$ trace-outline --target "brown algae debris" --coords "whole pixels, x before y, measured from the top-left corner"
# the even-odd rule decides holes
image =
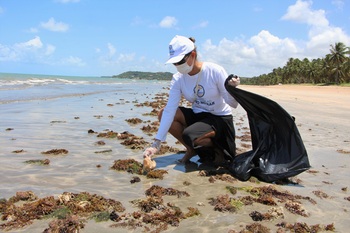
[[[68,154],[68,150],[64,149],[53,149],[51,150],[46,151],[40,153],[42,154],[49,155],[61,155]]]
[[[145,191],[146,196],[160,198],[165,195],[172,196],[176,196],[179,198],[185,196],[187,197],[190,196],[186,191],[180,191],[173,188],[164,188],[160,186],[156,185],[153,185],[153,186]]]
[[[50,164],[50,160],[48,159],[41,160],[40,159],[36,160],[28,160],[23,163],[31,164],[44,165],[48,165]]]
[[[130,173],[135,174],[141,175],[143,174],[142,169],[143,171],[143,164],[133,159],[126,159],[124,160],[120,159],[115,161],[111,169],[119,171],[126,171]]]
[[[39,220],[45,218],[59,218],[53,220],[49,225],[49,229],[56,229],[64,227],[65,231],[61,230],[56,232],[78,232],[79,231],[66,231],[70,226],[74,226],[75,230],[81,229],[83,225],[81,218],[88,218],[99,212],[106,212],[110,213],[117,212],[122,212],[126,211],[121,202],[112,199],[108,199],[98,195],[85,192],[77,193],[73,193],[65,192],[60,195],[56,199],[52,196],[45,197],[40,199],[36,197],[32,191],[25,191],[23,192],[17,192],[15,196],[11,197],[9,200],[1,199],[0,203],[1,219],[4,222],[0,224],[0,229],[8,231],[9,230],[21,228],[30,224],[35,220]],[[43,232],[54,232],[47,229]],[[19,201],[24,202],[19,204]]]
[[[123,171],[131,173],[131,174],[146,175],[147,178],[158,179],[163,179],[165,174],[169,173],[165,170],[159,169],[152,170],[145,174],[143,169],[143,164],[133,159],[120,159],[115,161],[111,168],[112,170]],[[135,182],[130,182],[133,183]]]

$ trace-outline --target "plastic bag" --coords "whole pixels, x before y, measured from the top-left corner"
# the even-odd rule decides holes
[[[226,81],[225,86],[227,90],[247,112],[252,140],[252,150],[238,155],[234,159],[230,167],[230,172],[237,178],[244,181],[254,176],[263,181],[272,182],[294,176],[310,168],[307,152],[295,123],[295,119],[278,104],[271,100],[262,96],[228,85],[229,77]]]

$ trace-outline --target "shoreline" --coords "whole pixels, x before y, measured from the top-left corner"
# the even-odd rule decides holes
[[[348,180],[350,156],[350,123],[349,112],[350,88],[329,86],[323,87],[286,85],[274,86],[249,86],[241,85],[239,88],[259,94],[275,101],[296,118],[296,123],[307,150],[312,168],[296,177],[300,182],[296,185],[279,185],[273,184],[235,181],[231,183],[214,177],[214,182],[210,182],[210,177],[198,176],[198,167],[187,168],[174,162],[183,155],[171,153],[156,157],[157,168],[167,170],[163,180],[142,178],[140,183],[131,184],[130,179],[135,175],[109,170],[115,160],[129,158],[141,161],[140,151],[127,149],[117,140],[103,139],[107,144],[99,147],[95,143],[101,139],[87,133],[89,129],[103,133],[106,129],[122,132],[126,130],[137,135],[141,135],[150,142],[153,135],[146,135],[140,130],[141,126],[155,121],[155,117],[142,114],[152,111],[150,107],[136,107],[133,101],[140,103],[151,101],[156,95],[150,90],[126,99],[112,93],[101,93],[93,95],[43,101],[34,101],[16,104],[13,108],[8,106],[2,114],[1,151],[0,156],[2,167],[1,198],[9,198],[19,191],[31,190],[40,198],[52,195],[56,197],[64,192],[80,192],[85,191],[121,201],[128,213],[138,210],[129,201],[145,198],[145,190],[155,185],[188,192],[191,196],[179,198],[164,196],[165,203],[172,203],[186,212],[188,206],[197,208],[201,215],[182,220],[178,227],[169,227],[166,232],[193,232],[241,230],[249,224],[258,223],[270,228],[273,233],[279,228],[275,225],[283,221],[290,223],[304,222],[309,225],[334,223],[336,232],[345,232],[350,226],[348,222],[350,215],[350,203],[346,198],[350,196],[349,190],[350,184]],[[227,193],[226,186],[245,187],[263,187],[270,185],[280,190],[314,199],[318,203],[314,204],[307,201],[300,201],[310,216],[306,217],[290,213],[280,202],[278,206],[283,209],[284,219],[254,222],[248,214],[255,210],[265,213],[271,207],[255,203],[250,206],[246,206],[233,213],[216,211],[207,199],[226,194],[236,198],[247,194],[241,191],[234,195]],[[103,228],[103,232],[125,232],[126,228],[110,228],[112,221],[97,223],[93,220],[89,220],[81,232],[95,232]],[[242,108],[233,109],[236,130],[238,135],[244,133],[248,124]],[[49,220],[39,220],[28,226],[8,232],[41,232],[48,227]],[[47,156],[40,153],[54,148],[65,148],[70,152],[63,156]],[[22,163],[29,159],[42,159],[49,158],[51,162],[49,166],[40,166]],[[145,122],[135,125],[131,125],[123,120],[140,117]],[[176,146],[175,140],[168,135],[168,145]],[[241,148],[243,142],[237,139],[237,146]],[[95,152],[104,150],[113,151],[100,154]],[[11,152],[22,149],[25,151],[17,154]],[[134,232],[141,232],[144,228],[137,228]],[[314,193],[328,194],[320,197]],[[9,127],[14,129],[6,131]],[[188,181],[190,185],[183,184]],[[198,158],[193,158],[194,163]]]

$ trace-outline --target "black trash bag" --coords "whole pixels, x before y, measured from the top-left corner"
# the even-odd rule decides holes
[[[295,123],[294,118],[290,115],[277,103],[265,97],[228,85],[228,80],[234,76],[230,75],[225,82],[225,87],[228,91],[246,111],[248,117],[251,135],[252,145],[252,150],[238,155],[234,158],[232,163],[229,168],[231,173],[237,178],[244,181],[248,180],[251,176],[255,176],[260,180],[267,182],[273,182],[294,176],[310,168],[307,152]]]

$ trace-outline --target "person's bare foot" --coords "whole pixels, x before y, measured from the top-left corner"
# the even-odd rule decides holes
[[[189,150],[188,149],[182,159],[179,159],[178,162],[181,163],[185,164],[189,162],[191,158],[195,156],[196,154],[196,152],[192,149]]]

